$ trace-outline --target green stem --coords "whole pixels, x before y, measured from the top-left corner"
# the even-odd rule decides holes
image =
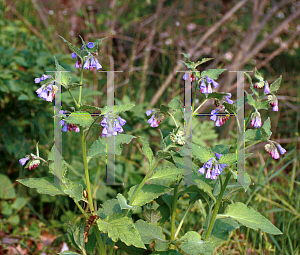
[[[80,84],[82,84],[83,78],[83,62],[82,64],[81,71],[80,80]],[[80,86],[79,97],[78,104],[80,105],[81,104],[81,100],[82,86]]]
[[[178,125],[173,115],[169,113],[169,114],[173,120],[176,126],[177,129],[178,127]]]
[[[103,117],[101,115],[96,118],[95,119],[91,125],[90,126],[84,138],[84,140],[86,140],[89,133],[92,127],[97,120],[101,117]]]
[[[105,250],[105,242],[104,244],[99,230],[97,225],[94,225],[93,227],[95,232],[96,238],[98,242],[98,244],[100,248],[101,254],[105,254],[106,253]]]
[[[115,242],[112,242],[111,246],[110,247],[108,255],[112,255],[113,254]]]
[[[174,241],[175,239],[175,221],[176,209],[178,197],[178,191],[179,185],[175,185],[178,183],[176,182],[175,184],[173,200],[172,212],[171,219],[171,241]],[[172,244],[170,248],[176,249],[175,248],[175,246]]]
[[[87,187],[88,196],[88,200],[91,211],[93,215],[95,214],[94,209],[92,198],[90,184],[88,168],[87,158],[86,151],[86,141],[84,139],[83,131],[84,130],[80,129],[81,140],[82,144],[83,158],[85,174],[86,183]]]
[[[74,200],[75,203],[81,212],[82,212],[86,219],[90,218],[89,217],[85,212],[78,202],[77,202]]]
[[[76,100],[68,88],[67,92],[68,91],[74,102],[77,109],[81,106],[78,104]],[[80,88],[81,88],[81,87],[80,86]]]
[[[178,235],[183,224],[184,220],[188,213],[190,209],[193,204],[192,203],[190,204],[189,205],[183,217],[180,222],[178,227],[175,233],[174,240],[176,239]]]
[[[197,113],[197,112],[206,102],[207,101],[209,100],[207,99],[205,99],[199,106],[194,112],[193,110],[193,115]]]
[[[210,223],[205,235],[205,239],[203,240],[207,240],[210,236],[214,225],[219,208],[222,200],[223,196],[224,193],[228,183],[232,172],[228,171],[226,178],[221,189],[220,193],[216,202]],[[221,178],[221,176],[218,177]]]

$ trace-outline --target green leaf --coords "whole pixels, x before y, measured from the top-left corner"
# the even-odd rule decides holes
[[[211,92],[213,93],[209,94],[208,93],[207,99],[214,98],[221,100],[224,99],[222,98],[228,94],[226,93]]]
[[[162,216],[160,211],[158,210],[145,208],[142,213],[142,215],[147,222],[150,223],[154,223],[156,224],[161,218],[162,220]]]
[[[221,155],[226,154],[227,154],[231,146],[230,145],[218,144],[220,145],[215,145],[211,150],[216,153],[223,154]]]
[[[245,226],[253,229],[256,231],[259,229],[270,234],[275,235],[282,234],[282,232],[276,227],[267,219],[258,212],[242,203],[238,202],[229,205],[225,213],[226,214],[218,215],[218,218],[223,217],[229,217]]]
[[[258,102],[256,107],[258,110],[261,109],[268,110],[268,109],[270,105],[269,101],[260,101],[262,102]]]
[[[80,109],[93,110],[97,111],[101,111],[101,108],[94,106],[83,104],[81,106],[80,104]]]
[[[181,242],[180,243],[180,248],[186,253],[190,255],[199,255],[200,253],[207,254],[212,254],[215,248],[215,247],[212,242],[206,241],[202,241],[201,238],[200,234],[194,231],[189,231],[177,241]]]
[[[52,196],[59,195],[65,195],[65,194],[63,190],[63,185],[58,185],[54,184],[54,177],[44,177],[40,178],[33,178],[21,179],[17,180],[17,181],[26,186],[30,188],[36,188],[38,193],[43,194],[47,194]]]
[[[269,139],[267,134],[264,130],[264,129],[259,128],[257,129],[250,129],[246,130],[245,135],[245,142],[252,141],[261,141],[259,140],[265,141]]]
[[[164,150],[166,147],[165,141],[164,140],[163,135],[160,129],[158,129],[160,134],[160,145],[162,150]]]
[[[271,129],[271,124],[270,117],[268,117],[268,118],[264,123],[262,127],[262,128],[266,133],[268,135],[268,139],[270,138],[272,134]]]
[[[223,218],[219,219],[216,219],[215,223],[213,228],[211,237],[208,239],[215,247],[219,247],[220,246],[227,241],[229,237],[229,233],[234,230],[238,228],[239,228],[239,226],[237,222],[229,218]]]
[[[211,70],[203,71],[201,74],[202,77],[207,76],[214,80],[218,79],[218,76],[225,71],[227,70],[225,69],[209,69]]]
[[[114,114],[117,115],[122,112],[128,111],[136,105],[133,104],[126,104],[122,105],[114,105]],[[106,105],[104,108],[99,108],[101,109],[101,113],[104,115],[108,114],[108,109]]]
[[[222,104],[226,107],[224,108],[227,109],[229,113],[236,114],[237,110],[236,109],[236,105],[234,104],[229,104],[225,102]]]
[[[55,56],[54,55],[56,70],[58,71],[62,71],[61,74],[61,82],[63,86],[67,89],[71,80],[70,73],[71,72],[67,72],[59,63]]]
[[[174,98],[169,102],[168,107],[169,107],[175,110],[175,112],[182,107],[182,104],[180,100],[176,98]]]
[[[256,101],[252,98],[254,97],[246,92],[247,96],[248,104],[254,107],[255,109],[256,107]]]
[[[237,159],[237,154],[235,153],[232,153],[228,154],[222,155],[218,162],[220,164],[226,164],[228,168],[231,165],[236,163]]]
[[[136,209],[134,207],[128,204],[126,199],[122,194],[118,193],[117,196],[118,201],[120,205],[121,209],[129,209],[131,210]]]
[[[167,250],[169,251],[157,252],[156,251],[150,254],[154,255],[185,255],[175,250]]]
[[[83,62],[83,58],[86,54],[84,53],[88,53],[87,52],[80,49],[74,45],[70,43],[61,36],[60,36],[67,45],[71,50],[72,51],[77,54],[77,55],[81,60],[81,62]]]
[[[58,177],[59,179],[63,179],[67,171],[67,169],[66,165],[67,165],[66,161],[62,158],[62,161],[61,172],[57,171],[54,172],[53,170],[55,170],[54,163],[55,154],[56,155],[61,155],[54,144],[52,147],[50,152],[48,156],[49,166],[49,173],[50,173]]]
[[[94,226],[90,229],[88,237],[88,241],[85,245],[85,249],[88,255],[89,254],[94,254],[95,248],[97,243],[97,239],[96,236],[95,231],[100,231],[97,229],[95,229],[99,227],[95,225],[92,225]]]
[[[148,184],[150,185],[144,185],[137,195],[135,199],[132,204],[133,205],[141,206],[145,204],[150,202],[161,195],[169,192],[173,189],[165,186],[153,184]],[[136,186],[131,187],[128,193],[128,197],[131,199],[133,195],[136,191],[138,189],[139,185],[134,185]]]
[[[275,93],[277,92],[280,87],[281,82],[282,78],[282,74],[280,77],[273,82],[270,86],[270,92],[274,94]]]
[[[105,232],[103,233],[108,233],[108,236],[115,242],[120,239],[123,242],[128,246],[133,245],[137,247],[146,249],[146,248],[142,241],[140,236],[131,219],[130,219],[124,215],[119,214],[116,214],[109,216],[104,220],[98,219],[97,222],[99,230]]]
[[[77,111],[72,113],[71,113],[68,118],[64,119],[68,122],[67,123],[78,125],[79,125],[83,128],[89,127],[93,122],[94,120],[90,113],[89,113],[82,111]]]
[[[87,159],[88,161],[89,162],[91,158],[106,154],[106,137],[99,137],[92,145],[89,150]],[[121,155],[122,151],[122,144],[125,143],[129,144],[132,140],[133,138],[137,138],[136,137],[126,134],[117,134],[119,135],[115,136],[115,152],[113,152],[117,155]]]
[[[140,137],[140,138],[142,142],[143,146],[142,149],[143,153],[147,158],[150,164],[151,167],[153,160],[153,152],[149,145],[149,144],[146,139],[147,138],[145,138],[141,136]]]
[[[252,91],[256,96],[257,98],[259,95],[258,91],[254,88],[252,81],[252,79],[248,73],[246,72],[245,71],[246,76],[247,76],[250,83],[250,87]]]
[[[165,168],[161,168],[154,172],[152,176],[148,179],[150,180],[155,179],[169,180],[172,181],[177,179],[178,175],[180,174],[184,175],[185,174],[185,170],[180,168],[172,167],[173,168],[167,167],[163,167]]]
[[[6,175],[2,174],[0,174],[0,198],[3,199],[11,199],[16,198],[15,190],[13,185],[11,181]]]
[[[194,144],[191,144],[193,155],[197,157],[200,161],[201,163],[205,163],[211,159],[211,158],[216,156],[215,155],[210,149]]]
[[[57,253],[59,254],[68,255],[80,255],[80,253],[78,253],[71,251],[65,251],[61,253]]]
[[[119,203],[117,199],[113,199],[105,201],[101,208],[97,211],[97,215],[102,219],[106,219],[109,216],[115,214],[120,214],[124,212],[124,210],[122,210]]]
[[[149,244],[154,241],[155,241],[155,250],[159,251],[163,251],[167,249],[169,245],[169,241],[166,241],[163,232],[162,228],[158,226],[154,223],[148,223],[142,220],[138,220],[135,224],[135,226],[139,233],[144,244]]]
[[[256,66],[255,69],[255,74],[254,75],[259,81],[263,81],[264,79],[261,74],[257,71]]]
[[[74,224],[71,222],[69,222],[68,234],[68,238],[71,243],[75,248],[80,250],[84,249],[84,230],[82,227],[78,227]]]

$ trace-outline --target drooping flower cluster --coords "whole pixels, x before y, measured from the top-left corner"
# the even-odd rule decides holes
[[[213,156],[211,159],[206,162],[203,166],[204,167],[199,168],[198,172],[203,175],[205,173],[205,169],[207,169],[205,178],[209,179],[216,180],[218,175],[223,171],[226,166],[226,164],[218,164],[218,162]],[[216,153],[215,154],[219,161],[220,157],[221,159],[222,154]]]
[[[25,165],[28,160],[29,160],[28,164],[25,166],[28,167],[30,171],[31,170],[38,167],[40,163],[40,160],[36,158],[36,156],[32,154],[30,155],[32,156],[27,155],[25,158],[21,158],[19,161],[19,163],[23,166]]]
[[[230,116],[229,112],[225,108],[225,106],[221,105],[219,105],[215,110],[211,111],[211,115],[210,119],[214,121],[215,121],[215,126],[220,126],[224,124],[228,120]]]
[[[76,132],[80,132],[80,128],[74,124],[68,123],[67,122],[67,121],[63,119],[63,120],[60,121],[60,125],[62,126],[62,131],[65,132],[74,130]],[[66,114],[66,111],[59,111],[60,114]]]
[[[40,98],[41,98],[49,102],[52,102],[58,89],[59,88],[55,85],[53,85],[53,79],[50,83],[46,83],[42,85],[39,89],[36,90],[36,92]],[[47,75],[42,75],[42,77],[40,78],[35,78],[35,82],[36,84],[49,78],[51,76]]]
[[[117,116],[117,118],[109,116],[105,116],[101,122],[101,126],[103,127],[102,133],[102,137],[108,137],[115,136],[118,134],[116,133],[121,133],[124,131],[122,127],[126,122],[127,121],[121,118],[122,117]]]
[[[211,84],[213,84],[213,87],[216,88],[220,85],[215,81],[209,77],[208,76],[204,76],[206,77],[202,79],[200,86],[200,90],[201,92],[206,94],[210,94],[212,93],[212,89]],[[208,84],[206,88],[205,78],[207,83]]]
[[[278,100],[276,96],[274,95],[269,95],[268,97],[268,101],[269,101],[271,106],[273,107],[273,111],[278,111]]]
[[[278,147],[280,154],[283,155],[286,151],[283,147],[279,146],[281,145],[275,142],[270,142],[272,143],[270,143],[265,145],[265,150],[271,155],[273,159],[279,159],[280,156],[277,149]],[[275,143],[276,145],[276,146],[274,144]],[[276,149],[276,147],[277,145],[277,147]]]
[[[158,126],[163,119],[165,118],[164,114],[163,114],[159,112],[157,112],[153,114],[152,113],[155,111],[155,109],[151,109],[153,110],[146,111],[146,115],[148,116],[151,115],[152,114],[152,116],[151,117],[148,121],[148,123],[149,123],[151,127],[158,127]]]
[[[260,114],[256,109],[254,113],[252,113],[251,118],[251,126],[257,128],[261,127],[261,118]]]
[[[192,72],[190,79],[191,83],[192,82],[196,80],[198,80],[198,76],[197,78]],[[183,80],[186,80],[188,78],[188,74],[185,73],[183,76]]]
[[[186,143],[185,140],[185,132],[182,130],[178,130],[176,134],[172,133],[170,135],[170,139],[171,141],[180,145],[184,145]]]
[[[102,67],[101,65],[95,57],[89,52],[88,51],[88,56],[85,57],[85,62],[83,66],[84,69],[93,71],[94,68],[96,68],[96,70],[100,70]],[[71,56],[74,60],[76,58],[75,68],[81,68],[82,66],[82,64],[80,58],[78,58],[76,53],[72,53]],[[93,42],[89,42],[86,46],[90,49],[93,49],[95,46]],[[84,44],[82,47],[82,51],[84,48]],[[93,54],[96,54],[97,56],[97,51]]]

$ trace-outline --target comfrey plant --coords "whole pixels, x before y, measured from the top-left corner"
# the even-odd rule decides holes
[[[74,112],[62,110],[58,113],[61,118],[60,125],[63,132],[75,131],[81,138],[83,161],[85,176],[85,187],[66,178],[66,163],[54,145],[46,161],[39,156],[38,145],[36,155],[32,154],[20,159],[20,163],[31,170],[39,166],[41,160],[50,169],[50,173],[58,179],[60,183],[53,183],[53,176],[38,178],[20,179],[19,182],[31,188],[36,188],[39,193],[53,195],[64,195],[72,198],[86,219],[82,224],[76,225],[70,222],[68,233],[69,240],[77,252],[64,251],[60,254],[94,254],[96,245],[101,254],[114,254],[116,248],[130,254],[211,254],[228,239],[230,232],[243,225],[256,230],[260,229],[271,234],[283,234],[272,223],[254,209],[239,202],[234,202],[229,199],[232,189],[228,184],[231,178],[237,179],[236,154],[234,150],[236,144],[228,145],[218,144],[211,148],[200,146],[189,139],[181,119],[175,118],[175,112],[185,113],[181,100],[174,99],[167,105],[161,105],[159,109],[148,110],[145,114],[149,117],[148,122],[151,128],[157,128],[164,119],[170,117],[177,127],[164,138],[160,129],[161,141],[161,149],[154,155],[145,137],[139,137],[142,144],[142,152],[146,156],[149,171],[140,183],[131,187],[126,195],[118,193],[116,198],[104,202],[97,211],[94,205],[94,197],[92,197],[88,163],[91,158],[106,154],[106,139],[116,138],[115,143],[118,147],[123,143],[128,143],[136,137],[124,133],[123,128],[127,121],[118,115],[122,112],[130,110],[134,105],[127,104],[114,106],[114,116],[108,111],[108,107],[100,108],[81,103],[81,90],[84,70],[98,70],[102,68],[97,59],[98,46],[102,39],[86,44],[83,39],[81,49],[64,40],[73,52],[71,56],[76,59],[75,67],[81,69],[80,84],[74,84],[67,73],[63,73],[59,82],[47,75],[35,79],[35,83],[48,80],[36,92],[39,97],[49,102],[53,100],[59,84],[70,93],[75,105]],[[278,111],[278,102],[275,94],[280,87],[281,77],[269,86],[268,82],[255,69],[255,77],[260,81],[253,86],[251,77],[247,74],[253,94],[247,94],[244,100],[254,109],[246,119],[245,127],[251,122],[251,128],[246,130],[245,135],[246,149],[259,142],[268,142],[265,146],[266,151],[275,159],[286,152],[278,143],[271,141],[271,119],[262,120],[261,111],[272,106],[274,111]],[[192,115],[195,115],[208,100],[215,100],[216,108],[211,111],[210,119],[215,122],[216,127],[224,125],[231,116],[236,116],[238,103],[232,101],[230,93],[218,93],[214,91],[219,85],[216,80],[225,69],[213,69],[200,72],[195,68],[211,59],[204,59],[195,63],[190,61],[184,53],[187,59],[184,63],[190,71],[190,75],[185,74],[183,78],[195,83],[192,99]],[[206,211],[201,230],[183,232],[185,220],[189,218],[190,209],[200,200]],[[101,116],[101,137],[87,150],[86,141],[88,134]],[[189,196],[189,203],[181,220],[176,213],[178,200]],[[186,165],[185,149],[190,149],[192,153],[191,161]],[[90,110],[100,110],[102,114],[93,120]],[[55,166],[57,154],[62,161],[61,172]],[[79,87],[79,97],[78,102],[73,96],[72,89]],[[249,183],[236,183],[235,187],[248,189]],[[141,210],[140,219],[133,221],[132,214]],[[164,158],[171,166],[157,166]],[[196,90],[200,92],[199,105],[196,109]],[[55,58],[57,71],[64,70]],[[192,177],[185,183],[186,174]],[[119,155],[121,151],[116,149],[115,154]],[[249,175],[245,174],[246,180],[250,180]],[[158,180],[166,184],[154,183]],[[83,209],[87,205],[89,212]],[[145,184],[150,180],[153,184]],[[264,91],[258,91],[264,87]],[[251,154],[245,154],[246,158]]]

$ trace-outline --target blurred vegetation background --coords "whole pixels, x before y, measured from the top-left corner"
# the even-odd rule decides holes
[[[124,127],[125,133],[148,138],[154,151],[159,148],[159,132],[148,125],[145,111],[166,103],[175,97],[183,101],[184,85],[180,71],[185,71],[182,52],[187,53],[194,62],[207,56],[215,59],[200,67],[200,72],[209,68],[224,68],[228,70],[220,76],[218,91],[231,92],[235,99],[236,89],[236,75],[228,71],[240,70],[251,71],[256,67],[270,84],[282,74],[282,84],[278,94],[279,112],[262,111],[263,122],[269,115],[272,123],[273,139],[286,149],[287,153],[278,160],[272,160],[261,144],[251,148],[252,156],[247,162],[246,168],[254,184],[246,193],[241,190],[235,193],[234,201],[245,202],[263,214],[285,234],[274,236],[240,227],[218,251],[224,254],[299,254],[300,226],[299,135],[300,83],[299,79],[300,53],[300,1],[290,0],[221,0],[186,1],[173,0],[157,1],[117,0],[107,1],[85,0],[35,0],[9,1],[1,0],[0,5],[0,147],[0,202],[0,253],[10,249],[10,254],[57,254],[66,240],[66,222],[82,220],[79,212],[71,201],[65,197],[55,198],[38,193],[14,182],[19,178],[39,177],[47,175],[48,170],[41,166],[30,172],[19,164],[18,160],[35,151],[35,146],[38,141],[41,155],[45,159],[53,144],[53,105],[37,97],[35,92],[39,87],[33,79],[55,69],[54,55],[64,68],[78,75],[70,51],[58,36],[60,35],[80,48],[80,34],[86,42],[105,37],[98,58],[104,70],[123,70],[115,76],[115,93],[116,103],[135,103],[135,109],[120,116],[128,121]],[[98,186],[97,182],[105,182],[105,158],[91,161],[89,165],[94,195],[98,202],[98,207],[106,200],[140,182],[147,170],[137,138],[129,145],[123,146],[123,154],[116,158],[117,182],[124,182],[125,186]],[[74,133],[63,134],[64,144],[64,156],[69,164],[69,177],[84,184],[79,139]],[[220,134],[212,121],[199,119],[195,120],[193,130],[198,142],[209,146],[235,138],[223,135],[231,133],[232,125],[225,126]],[[106,103],[106,76],[95,71],[84,73],[85,81],[84,98],[88,103],[103,107]],[[201,232],[205,211],[201,206],[194,206],[184,231],[194,230]],[[175,127],[171,120],[166,119],[159,125],[164,136]],[[63,110],[73,106],[69,96],[63,92]],[[183,215],[187,201],[179,200],[178,219]],[[91,142],[100,136],[100,129],[90,133]],[[202,112],[210,112],[214,106],[212,101],[203,108]],[[249,89],[249,84],[245,78],[245,89]],[[73,80],[79,79],[72,75]]]

